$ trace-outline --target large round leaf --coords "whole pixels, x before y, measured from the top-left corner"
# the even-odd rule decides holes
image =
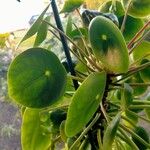
[[[46,107],[56,102],[64,93],[66,81],[66,72],[56,55],[53,53],[41,48],[31,48],[22,53],[14,59],[14,60],[11,64],[8,71],[8,89],[10,97],[17,102],[27,107],[39,108]]]
[[[78,89],[74,95],[68,111],[65,129],[66,131],[66,135],[70,137],[74,136],[75,135],[81,131],[83,129],[93,116],[97,109],[103,97],[104,92],[106,83],[106,73],[104,72],[100,72],[102,73],[94,73],[89,76],[82,84]]]
[[[24,113],[22,125],[21,130],[21,136],[22,150],[47,150],[50,145],[50,135],[47,135],[42,132],[42,129],[40,124],[40,120],[39,113],[40,111],[36,109],[31,109],[27,108]]]
[[[101,16],[97,16],[99,17],[96,17],[91,21],[89,29],[89,36],[91,45],[96,56],[103,64],[107,71],[108,70],[110,72],[119,73],[123,73],[128,71],[129,63],[129,58],[127,49],[125,41],[120,31],[116,25],[113,22],[106,18]]]

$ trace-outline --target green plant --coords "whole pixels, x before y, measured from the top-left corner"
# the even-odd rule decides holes
[[[76,11],[82,22],[78,27],[74,22],[73,18],[69,17],[66,29],[66,33],[64,33],[43,17],[49,6],[45,9],[20,42],[20,44],[24,41],[37,33],[37,35],[34,46],[39,46],[45,39],[46,32],[50,31],[59,41],[60,39],[56,32],[64,36],[71,44],[69,48],[74,60],[74,68],[76,75],[73,76],[68,73],[68,66],[67,62],[58,59],[56,55],[52,52],[42,48],[34,47],[27,50],[16,57],[11,64],[8,71],[8,87],[10,97],[21,106],[23,122],[21,129],[22,150],[41,150],[54,149],[61,141],[64,145],[60,149],[78,150],[89,149],[95,150],[128,149],[141,150],[150,148],[149,136],[145,130],[137,124],[140,119],[150,124],[149,116],[150,100],[144,100],[147,96],[150,77],[150,60],[150,42],[144,40],[149,30],[150,21],[146,18],[141,19],[145,26],[135,26],[137,33],[133,35],[128,32],[128,36],[133,39],[126,38],[124,32],[128,26],[128,10],[130,10],[130,3],[127,7],[127,10],[123,11],[118,16],[116,4],[115,0],[111,1],[109,10],[111,13],[107,14],[89,10],[80,15],[78,7],[83,3],[83,0],[74,1],[72,0],[66,0],[62,11],[63,13]],[[76,90],[73,86],[72,79],[77,81],[79,86]],[[138,113],[145,110],[146,114],[144,117]],[[120,26],[118,19],[123,16]],[[139,4],[144,2],[140,1],[137,3]],[[122,5],[122,9],[127,6]],[[45,32],[40,32],[42,28]],[[143,146],[138,146],[140,142]],[[119,3],[121,6],[123,3]]]

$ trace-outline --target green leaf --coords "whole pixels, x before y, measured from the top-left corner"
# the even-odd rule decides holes
[[[66,72],[64,68],[55,54],[45,49],[39,48],[32,48],[25,51],[16,57],[11,64],[8,71],[8,91],[11,98],[18,103],[27,107],[37,108],[41,108],[49,106],[55,103],[63,96],[65,89],[67,77],[66,76]]]
[[[140,75],[142,79],[145,83],[150,83],[150,66],[140,71]],[[146,59],[144,59],[141,61],[141,65],[147,63],[149,63],[150,61],[150,60]]]
[[[109,124],[106,129],[105,134],[104,132],[103,145],[103,149],[106,150],[112,150],[112,145],[114,141],[116,134],[119,124],[121,116],[120,113],[119,114],[115,116],[111,122]]]
[[[129,15],[135,17],[133,18],[148,17],[150,14],[150,1],[148,0],[132,0],[129,8],[128,13]],[[123,3],[126,8],[128,5],[129,0],[122,0]]]
[[[72,101],[69,107],[68,114],[67,113],[66,128],[65,126],[66,134],[67,136],[71,137],[82,131],[82,130],[90,120],[93,116],[100,104],[101,100],[102,100],[106,84],[106,73],[104,72],[100,72],[102,73],[94,73],[89,76],[82,84],[77,90],[72,99]]]
[[[149,139],[149,134],[148,133],[143,127],[139,126],[137,127],[136,127],[134,132],[139,136],[145,141],[148,143],[150,142]],[[146,150],[147,148],[147,146],[146,146],[139,140],[133,136],[132,135],[132,139],[135,144],[136,144],[139,149],[140,150]]]
[[[133,100],[133,90],[129,84],[125,83],[124,82],[124,87],[122,91],[121,96],[122,107],[125,111],[132,102]]]
[[[109,19],[102,16],[97,16],[99,17],[95,17],[90,23],[89,28],[89,39],[94,53],[98,60],[99,59],[102,63],[102,64],[107,72],[120,73],[124,73],[128,71],[129,65],[129,57],[127,47],[124,38],[122,34],[116,25],[110,20]]]
[[[74,29],[70,34],[70,37],[73,39],[80,39],[82,37],[87,38],[88,37],[88,33],[87,28],[79,28],[79,31],[78,29]]]
[[[83,4],[84,0],[65,0],[64,6],[63,7],[61,11],[61,13],[71,12],[78,8]]]
[[[149,54],[149,56],[145,57],[146,58],[150,60],[150,46],[150,42],[146,41],[143,41],[139,46],[134,49],[133,53],[133,57],[134,61],[139,60],[137,59],[141,59],[145,56]]]
[[[72,31],[72,26],[73,22],[72,24],[72,19],[71,15],[69,15],[66,28],[66,35],[70,37],[70,35]]]
[[[34,47],[36,47],[40,45],[46,38],[48,29],[48,24],[47,23],[43,21],[39,27],[38,32],[37,30],[37,35],[35,40]],[[47,16],[44,20],[48,22],[50,21],[50,16]]]
[[[31,109],[27,108],[25,111],[22,124],[21,131],[21,136],[22,150],[47,150],[50,145],[50,135],[46,135],[43,133],[42,132],[40,125],[39,112],[41,111],[36,109]]]
[[[144,25],[144,21],[143,20],[138,18],[134,18],[130,16],[127,16],[127,18],[125,23],[124,32],[123,30],[123,35],[126,41],[129,42],[136,34]],[[122,16],[118,18],[120,26],[120,29],[124,18],[124,16]]]
[[[17,47],[19,47],[20,44],[27,39],[33,36],[38,30],[42,22],[44,16],[49,7],[49,4],[45,9],[33,24],[24,36],[19,43]]]

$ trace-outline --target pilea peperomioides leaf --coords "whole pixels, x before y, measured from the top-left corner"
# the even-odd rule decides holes
[[[125,83],[124,84],[124,88],[122,89],[121,96],[122,107],[125,111],[132,102],[133,100],[133,90],[129,84]]]
[[[31,109],[27,108],[24,113],[22,125],[21,130],[21,136],[22,150],[47,150],[50,145],[50,135],[45,135],[47,134],[42,133],[42,130],[40,126],[40,121],[39,114],[40,110],[36,109]]]
[[[24,41],[31,37],[35,34],[36,34],[36,33],[38,30],[43,20],[43,18],[45,14],[49,7],[49,4],[45,9],[33,24],[24,36],[19,43],[18,46]]]
[[[79,7],[81,6],[79,5],[82,5],[84,1],[85,0],[65,0],[64,5],[61,11],[61,13],[71,12],[78,8]]]
[[[96,57],[100,60],[107,71],[115,73],[124,73],[128,71],[129,65],[129,57],[127,47],[124,39],[122,35],[122,34],[118,28],[113,22],[106,18],[102,16],[97,16],[99,17],[95,17],[91,22],[89,26],[89,39],[94,53]]]
[[[140,75],[142,79],[145,83],[150,83],[150,67],[148,67],[140,71]],[[141,65],[146,63],[150,63],[150,60],[146,59],[144,59],[141,61]]]
[[[131,0],[130,8],[129,9],[128,14],[136,18],[142,17],[146,17],[150,15],[150,1],[148,0]],[[127,7],[130,1],[128,0],[122,0],[123,3],[125,7]]]
[[[94,73],[89,76],[82,84],[77,90],[72,99],[72,101],[69,107],[68,113],[67,116],[66,124],[65,128],[66,134],[68,137],[71,137],[82,131],[82,130],[90,120],[93,116],[97,109],[100,104],[101,100],[102,100],[106,84],[106,74],[105,72],[102,72],[98,73]]]
[[[112,150],[112,145],[114,141],[116,134],[119,124],[121,116],[120,114],[121,113],[117,114],[109,124],[106,129],[105,134],[104,132],[103,145],[103,149],[106,150]]]
[[[64,93],[66,84],[67,77],[66,72],[64,68],[55,54],[47,50],[40,48],[32,48],[25,51],[16,57],[11,64],[8,71],[8,91],[11,98],[18,103],[27,107],[36,108],[40,108],[47,107],[57,102]]]
[[[149,59],[150,61],[150,42],[146,41],[143,41],[139,46],[134,49],[133,53],[133,57],[134,61],[140,60],[139,62],[139,64],[142,59],[143,58]]]
[[[48,25],[45,21],[49,22],[50,20],[50,16],[47,16],[44,20],[39,27],[38,32],[37,30],[37,35],[34,43],[34,47],[36,47],[40,45],[46,38],[48,29]]]

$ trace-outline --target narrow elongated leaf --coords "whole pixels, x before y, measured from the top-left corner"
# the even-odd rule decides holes
[[[142,79],[145,83],[150,83],[150,66],[140,71],[140,75]],[[150,60],[146,59],[143,59],[141,62],[141,64],[149,63],[150,61]]]
[[[89,76],[82,84],[78,89],[74,95],[68,111],[65,129],[66,131],[66,135],[70,137],[74,136],[75,135],[81,131],[83,129],[93,116],[97,109],[103,97],[104,92],[106,83],[106,73],[104,72],[100,72],[102,73],[94,73]]]
[[[105,134],[104,132],[103,145],[103,149],[106,150],[112,150],[112,145],[114,141],[115,136],[118,128],[121,116],[120,113],[116,116],[115,116],[113,120],[111,121],[106,129]]]
[[[43,132],[42,134],[42,130],[40,126],[39,111],[40,110],[32,109],[27,108],[24,113],[24,115],[21,130],[21,136],[22,150],[47,150],[50,144],[50,135],[45,135]]]
[[[40,26],[37,32],[37,35],[35,40],[34,47],[38,46],[46,39],[48,28],[48,24],[47,23],[43,21]],[[50,16],[47,16],[44,20],[48,21],[49,23],[50,20]]]
[[[61,13],[70,12],[74,11],[76,8],[80,7],[80,5],[82,5],[84,1],[85,0],[65,0],[65,1],[64,5],[61,11]]]
[[[72,31],[72,19],[71,15],[69,15],[66,28],[66,35],[70,37],[70,35]]]
[[[131,103],[132,103],[133,99],[133,89],[128,85],[130,84],[124,83],[124,89],[122,91],[121,98],[122,104],[122,108],[126,110]]]
[[[33,24],[27,32],[23,38],[22,38],[17,47],[24,41],[29,38],[33,36],[38,30],[42,22],[44,16],[49,7],[49,4],[45,9]]]

